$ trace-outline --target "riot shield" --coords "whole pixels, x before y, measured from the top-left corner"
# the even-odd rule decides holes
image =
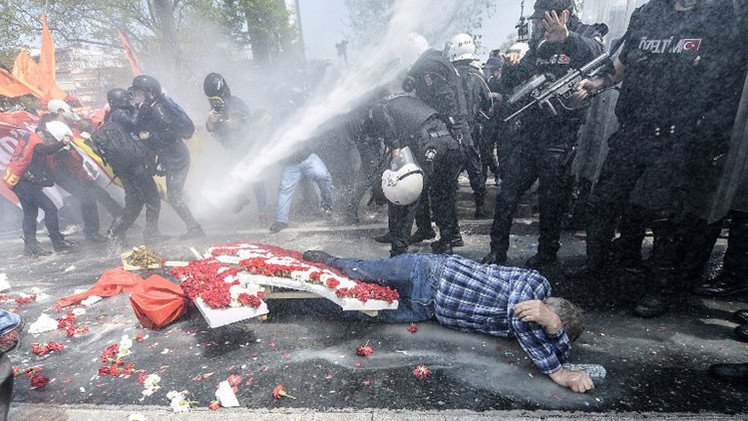
[[[748,211],[748,76],[747,74],[730,142],[730,148],[725,160],[723,173],[713,197],[708,219],[710,223],[721,219],[731,210]]]

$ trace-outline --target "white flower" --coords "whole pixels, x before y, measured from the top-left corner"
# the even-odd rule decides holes
[[[167,394],[167,398],[170,399],[170,406],[174,412],[181,413],[187,412],[191,409],[192,402],[187,399],[184,392],[171,391]]]
[[[121,340],[119,344],[119,357],[125,356],[130,354],[130,350],[133,346],[133,342],[131,338],[127,335],[123,335]]]
[[[147,419],[144,415],[138,414],[132,414],[128,417],[128,421],[147,421]]]
[[[300,282],[308,282],[310,279],[309,275],[310,273],[306,271],[295,271],[291,272],[291,278],[293,281]]]
[[[157,374],[149,374],[144,381],[144,385],[147,389],[148,388],[158,387],[158,383],[159,383],[161,379],[159,375]]]

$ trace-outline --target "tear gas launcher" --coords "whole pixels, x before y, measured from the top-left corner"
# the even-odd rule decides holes
[[[546,109],[555,116],[559,114],[558,106],[569,111],[589,107],[590,100],[576,104],[572,97],[576,90],[578,85],[583,79],[592,78],[609,65],[609,55],[604,53],[579,69],[571,69],[564,77],[558,78],[551,74],[542,74],[534,76],[525,84],[520,87],[506,102],[510,105],[515,105],[529,97],[529,102],[503,121],[507,122],[519,116],[529,109],[537,105],[542,109]]]

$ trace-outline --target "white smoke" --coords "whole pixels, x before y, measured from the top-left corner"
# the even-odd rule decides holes
[[[360,98],[385,82],[395,79],[398,73],[415,61],[412,33],[440,33],[445,40],[454,34],[446,33],[458,12],[473,7],[472,1],[434,0],[399,0],[394,3],[386,33],[382,40],[375,40],[365,49],[361,60],[351,66],[353,70],[342,76],[326,94],[320,94],[294,115],[268,139],[263,149],[246,157],[230,172],[230,178],[219,188],[204,192],[204,197],[214,204],[228,203],[235,194],[244,190],[245,186],[263,177],[266,172],[296,149],[298,144],[308,139],[327,121],[352,109]]]

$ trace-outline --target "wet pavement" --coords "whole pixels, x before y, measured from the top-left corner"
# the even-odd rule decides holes
[[[236,394],[242,407],[260,409],[361,410],[369,408],[407,410],[564,410],[602,413],[613,411],[745,413],[748,385],[719,382],[705,372],[711,363],[748,361],[748,345],[732,339],[731,312],[745,306],[745,296],[719,302],[683,295],[669,315],[645,321],[630,312],[644,282],[639,274],[624,271],[596,279],[574,278],[563,273],[583,263],[584,237],[572,232],[564,233],[560,265],[544,271],[554,286],[554,294],[576,301],[586,312],[586,331],[576,344],[572,362],[604,365],[608,374],[591,393],[580,395],[557,386],[535,369],[514,341],[453,331],[432,323],[421,323],[413,334],[403,325],[340,321],[307,312],[303,307],[291,301],[271,301],[269,319],[234,324],[211,330],[195,309],[162,331],[148,331],[140,327],[125,293],[90,306],[77,321],[91,332],[69,339],[60,331],[25,336],[22,348],[9,355],[17,368],[39,366],[51,382],[42,389],[33,389],[24,375],[15,378],[15,403],[133,405],[148,413],[148,405],[167,406],[166,392],[187,390],[200,408],[208,407],[218,383],[233,374],[243,377]],[[118,257],[102,257],[100,247],[82,242],[80,252],[31,261],[20,257],[22,243],[8,235],[2,239],[0,273],[6,273],[13,289],[5,294],[35,291],[49,295],[27,305],[4,301],[5,308],[16,307],[29,326],[42,311],[56,318],[64,314],[48,309],[56,299],[92,285],[103,271],[118,265]],[[366,210],[365,226],[332,226],[326,221],[292,223],[292,229],[272,235],[254,223],[243,224],[238,230],[207,226],[209,237],[184,243],[174,240],[154,248],[169,260],[191,259],[190,245],[203,251],[208,245],[238,240],[265,242],[296,250],[320,247],[335,255],[368,258],[387,256],[388,247],[370,239],[384,232],[383,215]],[[125,335],[144,335],[126,359],[135,369],[161,375],[160,390],[146,398],[136,375],[125,378],[100,377],[97,373],[101,351]],[[466,257],[480,259],[487,250],[490,221],[469,220],[469,197],[463,192],[461,225],[466,246],[456,250]],[[532,219],[517,220],[513,231],[510,263],[520,265],[536,251],[537,223]],[[42,358],[31,353],[32,342],[61,341],[67,348]],[[416,379],[411,370],[422,363],[433,370],[428,380]],[[274,400],[271,392],[281,383],[295,399]],[[371,357],[356,357],[355,347],[367,343],[375,349]],[[720,241],[713,259],[717,263],[725,245]],[[428,243],[413,247],[414,251],[428,251]]]

